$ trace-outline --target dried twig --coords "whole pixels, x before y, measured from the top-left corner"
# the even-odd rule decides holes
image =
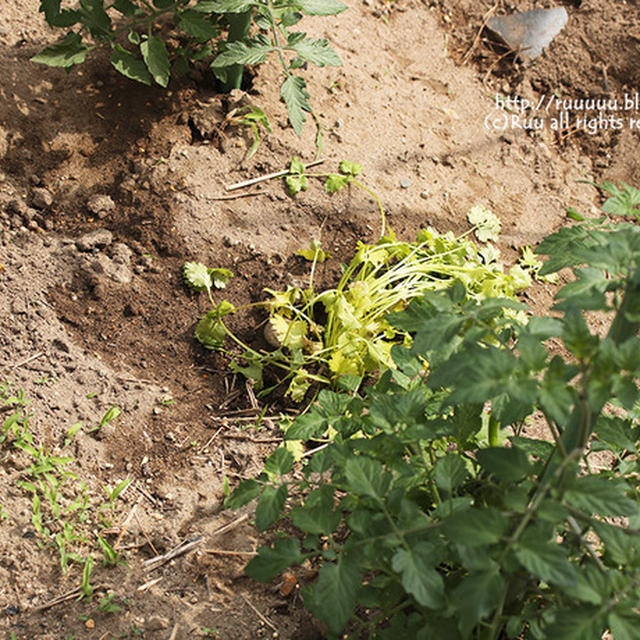
[[[470,57],[473,51],[477,45],[480,39],[482,33],[487,24],[491,17],[498,7],[498,3],[497,3],[489,9],[483,18],[482,24],[478,30],[474,39],[471,45],[467,51],[462,59],[461,64],[465,65]]]
[[[134,516],[142,534],[152,550],[156,555],[157,557],[158,553],[157,550],[153,544],[151,540],[146,533],[138,517],[136,512],[134,510]]]
[[[246,556],[253,557],[257,555],[257,552],[253,551],[237,551],[233,550],[213,549],[206,549],[205,552],[209,554],[215,555],[230,556]]]
[[[221,527],[212,533],[212,536],[220,535],[229,531],[235,528],[241,524],[248,520],[248,515],[244,514],[235,520]]]
[[[225,191],[230,191],[248,186],[275,178],[284,176],[289,173],[288,167],[287,169],[251,179],[225,186]],[[305,164],[305,168],[313,167],[324,162],[324,158]]]
[[[265,616],[256,608],[244,594],[241,594],[241,596],[245,602],[264,623],[268,626],[275,632],[279,633],[277,627]]]
[[[143,565],[150,571],[154,570],[165,564],[171,560],[184,554],[190,551],[200,544],[204,540],[203,536],[199,536],[195,538],[187,538],[178,545],[166,553],[144,561]]]
[[[268,193],[267,191],[263,190],[264,191],[246,192],[247,193],[233,194],[225,195],[207,198],[209,199],[207,200],[216,201],[234,200],[236,199],[254,196],[264,195]]]
[[[13,365],[13,369],[15,369],[23,366],[45,355],[45,352],[41,351]]]
[[[156,578],[147,582],[142,585],[140,585],[137,589],[138,592],[142,592],[146,591],[159,582],[163,579],[162,575],[161,577]]]
[[[177,622],[174,626],[173,629],[169,638],[169,640],[175,640],[177,639],[178,627],[179,629]]]
[[[33,611],[38,613],[75,598],[83,594],[82,586],[78,586],[72,590],[45,603],[35,608]],[[98,585],[94,585],[94,591],[99,591],[109,589],[108,585],[104,584],[100,584]]]

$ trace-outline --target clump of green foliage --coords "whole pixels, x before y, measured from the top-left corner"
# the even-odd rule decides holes
[[[105,46],[111,49],[111,65],[126,77],[148,85],[153,81],[166,88],[172,74],[181,75],[187,72],[191,64],[207,61],[225,93],[241,86],[244,65],[261,64],[270,55],[276,56],[282,67],[284,78],[279,94],[286,105],[290,123],[299,136],[308,113],[312,112],[305,80],[299,73],[310,63],[318,66],[341,65],[340,58],[326,39],[312,39],[304,32],[290,30],[305,16],[325,16],[338,14],[347,8],[337,0],[294,0],[285,4],[267,0],[118,0],[106,3],[102,0],[80,0],[77,9],[61,8],[61,0],[41,0],[40,9],[50,26],[69,30],[61,41],[44,49],[32,59],[37,62],[67,69],[83,62],[93,50]]]
[[[39,445],[29,425],[28,401],[21,389],[13,395],[9,382],[1,382],[0,387],[0,411],[9,413],[0,426],[0,451],[7,450],[27,457],[28,463],[17,485],[31,497],[32,508],[31,523],[41,543],[56,550],[62,572],[66,574],[74,564],[82,566],[80,586],[84,595],[91,596],[93,592],[90,579],[94,564],[94,556],[101,557],[104,566],[114,566],[122,562],[119,554],[112,546],[103,532],[112,526],[112,519],[116,512],[116,501],[130,484],[130,479],[125,479],[112,489],[104,487],[106,498],[97,499],[90,492],[85,483],[73,469],[74,457],[70,455],[62,455],[72,442],[74,437],[82,427],[82,423],[76,423],[69,430],[60,451],[56,452]],[[121,412],[115,407],[110,407],[97,427],[87,432],[96,431],[115,418]],[[94,519],[93,524],[89,525],[90,518]]]
[[[225,324],[225,318],[238,310],[226,299],[217,304],[211,294],[214,281],[207,275],[217,272],[197,263],[186,263],[184,271],[186,282],[198,291],[208,291],[213,308],[196,324],[196,337],[207,348],[225,350],[229,339],[242,348],[241,359],[245,364],[232,363],[232,368],[254,381],[256,390],[266,393],[285,383],[293,401],[301,401],[313,383],[356,390],[365,377],[396,366],[391,354],[394,345],[411,343],[409,332],[388,323],[389,314],[404,309],[409,302],[428,291],[443,289],[457,281],[470,299],[479,300],[498,297],[512,298],[532,282],[527,271],[518,265],[505,273],[498,250],[490,244],[479,247],[468,238],[469,233],[482,231],[484,225],[496,226],[497,217],[487,211],[485,217],[462,237],[455,237],[453,233],[441,234],[430,228],[421,231],[414,242],[399,241],[391,232],[374,244],[358,243],[353,257],[335,287],[316,292],[314,285],[315,266],[328,257],[318,241],[297,253],[312,263],[308,287],[289,286],[285,291],[265,290],[269,297],[261,304],[268,312],[266,336],[274,347],[271,351],[260,351],[242,342]],[[359,165],[342,162],[339,174],[319,174],[327,180],[325,187],[332,192],[351,183],[361,170]],[[288,188],[297,191],[307,188],[304,166],[294,159],[287,180]],[[265,388],[264,375],[266,368],[277,377],[276,383]]]
[[[523,310],[513,299],[478,298],[457,278],[439,291],[429,291],[386,319],[393,330],[411,334],[412,343],[394,345],[390,353],[396,365],[360,395],[323,390],[312,408],[287,425],[284,439],[326,444],[313,450],[295,476],[289,475],[297,462],[284,445],[267,458],[262,475],[241,482],[226,503],[235,509],[257,498],[255,524],[263,532],[285,518],[289,525],[245,567],[248,575],[265,583],[289,567],[310,561],[318,576],[301,589],[305,606],[328,625],[330,639],[348,631],[350,636],[377,639],[496,640],[506,638],[541,640],[600,640],[607,629],[617,639],[637,637],[640,619],[640,492],[638,488],[640,418],[640,228],[630,223],[613,224],[605,218],[587,220],[549,236],[536,250],[549,257],[538,274],[542,277],[570,267],[576,277],[558,291],[553,316],[532,318],[525,324],[514,323],[502,309]],[[609,331],[595,333],[587,321],[592,310],[610,316]],[[527,428],[533,417],[548,430],[549,440],[534,438]]]

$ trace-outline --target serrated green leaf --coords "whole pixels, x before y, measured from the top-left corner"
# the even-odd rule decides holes
[[[369,496],[379,499],[383,498],[388,490],[391,480],[391,475],[382,469],[382,465],[378,462],[369,458],[359,456],[348,459],[345,464],[344,471],[351,490]]]
[[[286,484],[284,484],[276,488],[270,485],[265,487],[258,501],[255,513],[256,528],[260,531],[264,531],[275,522],[279,519],[283,511],[288,493]],[[288,452],[291,457],[291,461],[294,457]]]
[[[186,262],[183,267],[183,274],[186,284],[199,292],[211,289],[213,284],[211,275],[211,271],[204,264],[195,262]]]
[[[337,192],[346,186],[350,182],[352,178],[350,176],[338,174],[330,174],[325,181],[324,187],[327,193],[332,194]]]
[[[640,217],[640,190],[627,184],[623,183],[621,188],[610,182],[604,182],[600,189],[611,195],[602,206],[602,211],[609,215],[633,216]]]
[[[307,38],[292,45],[288,45],[287,48],[293,50],[303,59],[320,67],[327,66],[342,66],[342,61],[338,55],[326,39],[320,39],[316,40]]]
[[[558,543],[541,539],[534,532],[531,536],[524,536],[514,548],[515,555],[522,566],[534,575],[548,583],[570,588],[577,583],[576,573],[574,568],[569,562],[563,549]]]
[[[127,17],[132,17],[143,13],[141,9],[134,4],[131,0],[114,0],[113,4],[113,8],[122,14]]]
[[[346,10],[348,6],[337,0],[295,0],[295,4],[305,15],[318,15],[325,16],[338,14]]]
[[[224,347],[226,335],[226,330],[220,319],[219,314],[212,310],[202,317],[196,326],[195,335],[199,342],[205,347],[209,349],[219,349]]]
[[[630,615],[627,613],[618,613],[614,611],[608,615],[608,624],[615,640],[640,640],[640,617],[637,615]]]
[[[192,10],[187,10],[178,15],[177,26],[183,31],[194,38],[199,42],[205,42],[219,35],[219,28],[196,11]]]
[[[460,455],[452,453],[438,459],[434,467],[434,476],[436,484],[441,490],[446,491],[449,495],[456,488],[463,483],[468,474],[465,462]]]
[[[233,13],[243,13],[245,12],[257,4],[255,0],[200,0],[192,8],[193,11],[204,13],[214,13],[218,14]]]
[[[629,517],[638,514],[638,506],[634,500],[626,495],[630,488],[625,481],[595,476],[582,476],[574,479],[565,494],[566,501],[574,507],[590,514],[597,514],[607,517],[624,516]]]
[[[97,38],[103,38],[110,34],[111,24],[111,20],[104,7],[104,0],[79,0],[80,7],[79,11],[82,17],[82,22],[89,30],[92,35]]]
[[[452,600],[458,612],[458,626],[463,638],[469,638],[473,630],[480,621],[490,615],[498,604],[504,587],[504,580],[497,569],[493,568],[487,571],[471,573],[461,581],[454,591]]]
[[[344,160],[339,162],[339,170],[341,174],[347,175],[355,178],[362,173],[362,165],[360,164]]]
[[[308,178],[303,175],[285,175],[285,180],[289,194],[293,196],[302,191],[306,191],[308,187]]]
[[[259,496],[262,490],[262,485],[253,479],[242,479],[239,485],[234,490],[230,496],[225,500],[225,507],[235,510],[247,504]]]
[[[254,390],[260,391],[264,387],[263,376],[263,365],[259,362],[255,360],[249,360],[246,366],[240,366],[236,360],[232,360],[229,364],[229,368],[232,372],[242,374],[247,380],[252,381]],[[249,357],[248,354],[243,354],[244,359],[245,358]]]
[[[291,566],[299,564],[305,559],[301,552],[299,541],[293,538],[282,539],[276,540],[272,548],[266,547],[261,547],[258,551],[258,555],[249,562],[245,569],[246,574],[250,577],[260,582],[268,582],[277,574]]]
[[[517,447],[491,447],[477,451],[477,458],[480,465],[487,471],[493,474],[500,480],[507,483],[513,483],[519,481],[528,474],[530,468],[530,464],[525,453]]]
[[[170,63],[167,50],[163,40],[156,36],[152,36],[144,40],[140,45],[140,49],[145,63],[155,82],[164,88],[168,85],[170,74]]]
[[[292,470],[294,463],[294,459],[292,453],[281,445],[265,460],[264,468],[267,473],[275,477],[285,475]]]
[[[401,548],[394,555],[392,559],[392,569],[401,575],[402,584],[407,593],[411,594],[420,605],[435,609],[441,608],[444,602],[444,583],[442,577],[434,568],[434,564],[437,560],[433,545],[425,542],[416,545],[409,550]]]
[[[60,0],[41,0],[39,11],[44,12],[47,23],[51,26],[65,28],[73,25],[80,21],[81,16],[79,11],[67,9],[60,11]]]
[[[212,268],[208,270],[211,279],[213,284],[216,288],[221,289],[225,288],[230,281],[234,274],[230,270],[223,268]]]
[[[304,112],[311,112],[312,110],[308,100],[309,94],[306,90],[306,82],[302,77],[289,75],[281,86],[281,97],[285,103],[287,109],[289,120],[294,130],[298,136],[301,136],[304,123],[306,119]]]
[[[303,590],[303,599],[308,609],[318,618],[324,621],[333,633],[338,634],[343,630],[353,613],[361,584],[360,579],[360,573],[356,564],[344,556],[340,556],[337,563],[326,563],[319,569],[317,582]]]
[[[31,58],[31,61],[47,65],[53,67],[59,67],[68,68],[74,65],[84,62],[90,49],[82,43],[82,38],[79,33],[69,32],[62,41],[47,47]]]
[[[236,64],[258,64],[264,62],[268,53],[275,50],[274,46],[259,43],[252,41],[248,42],[240,41],[226,43],[223,51],[217,55],[211,64],[211,68],[224,68]]]
[[[637,564],[640,556],[640,542],[635,536],[631,535],[624,529],[615,525],[604,522],[597,522],[593,521],[592,525],[595,532],[604,544],[604,554],[607,559],[613,563],[619,565],[630,565]]]
[[[557,613],[553,622],[544,628],[545,640],[601,640],[604,629],[604,617],[600,610],[594,607],[583,607],[575,609],[567,610],[562,610]]]
[[[148,86],[151,86],[151,77],[144,63],[144,61],[127,51],[119,45],[115,45],[110,59],[113,66],[116,70],[124,76],[142,83]]]
[[[333,510],[334,500],[334,492],[332,487],[328,485],[324,485],[319,489],[312,491],[307,497],[303,506],[299,506],[292,509],[290,516],[294,525],[303,531],[313,534],[324,535],[329,535],[336,529],[341,519],[341,514]]]
[[[452,515],[443,522],[443,528],[448,537],[457,544],[472,548],[478,546],[494,544],[498,542],[506,530],[509,523],[506,517],[496,509],[488,507],[484,509],[472,508]]]

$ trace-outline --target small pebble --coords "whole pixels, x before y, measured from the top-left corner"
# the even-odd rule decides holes
[[[411,181],[407,178],[402,178],[400,181],[400,187],[404,189],[408,189],[411,185]]]

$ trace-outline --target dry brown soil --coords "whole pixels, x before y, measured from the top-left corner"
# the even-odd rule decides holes
[[[206,75],[195,73],[165,90],[137,85],[117,75],[100,55],[70,73],[43,68],[28,59],[56,37],[37,14],[38,0],[4,0],[0,14],[0,381],[9,380],[30,399],[31,428],[38,446],[74,456],[73,469],[95,500],[128,476],[134,482],[119,499],[108,536],[127,562],[114,570],[96,566],[91,581],[100,588],[94,599],[51,601],[79,585],[78,568],[63,576],[51,548],[40,547],[31,522],[31,497],[16,484],[28,476],[26,459],[5,444],[0,452],[0,572],[0,628],[7,639],[218,638],[237,640],[272,637],[301,640],[324,637],[322,628],[305,613],[296,589],[285,596],[277,582],[261,587],[243,576],[243,565],[260,540],[245,514],[220,511],[225,475],[231,484],[260,472],[262,459],[280,440],[276,420],[265,419],[257,430],[250,389],[228,370],[225,356],[204,351],[193,339],[194,323],[207,307],[205,297],[186,290],[179,270],[187,259],[232,269],[236,275],[224,295],[238,305],[262,299],[264,287],[279,288],[308,272],[293,253],[317,237],[333,255],[318,277],[330,283],[358,240],[376,241],[380,223],[375,203],[358,189],[328,197],[318,185],[291,199],[278,179],[250,189],[253,196],[224,201],[226,184],[285,168],[294,154],[309,162],[315,156],[313,128],[309,122],[301,140],[288,128],[277,90],[277,67],[268,65],[254,71],[248,99],[266,110],[274,126],[251,161],[243,161],[249,140],[246,130],[219,127],[233,101],[216,94]],[[573,110],[569,127],[551,128],[551,108],[540,130],[488,130],[497,95],[527,98],[619,98],[640,90],[640,22],[637,1],[588,0],[565,2],[570,22],[542,57],[524,66],[479,28],[492,10],[498,14],[552,4],[533,1],[492,3],[488,0],[362,0],[338,17],[309,20],[308,31],[331,39],[345,66],[308,71],[314,106],[324,127],[323,170],[346,158],[364,164],[364,182],[380,196],[395,234],[408,240],[423,224],[462,233],[470,206],[484,203],[501,218],[504,230],[500,246],[507,261],[515,259],[517,246],[536,243],[563,223],[567,205],[591,214],[600,201],[589,181],[620,180],[640,184],[637,135],[628,125],[629,111],[620,130],[600,123],[592,134],[575,127],[576,116],[599,117]],[[143,562],[194,538],[200,540],[190,551],[154,569]],[[260,315],[246,313],[233,320],[237,332],[255,344]],[[527,297],[534,310],[547,309],[553,289],[539,286]],[[110,591],[123,609],[115,613],[100,612],[97,603]],[[103,429],[89,433],[114,404],[123,413]],[[69,446],[62,446],[70,426],[80,420],[84,426]],[[288,408],[278,400],[265,409],[268,417]],[[295,577],[301,585],[313,575],[304,568]],[[97,513],[87,527],[90,537],[98,525]]]

